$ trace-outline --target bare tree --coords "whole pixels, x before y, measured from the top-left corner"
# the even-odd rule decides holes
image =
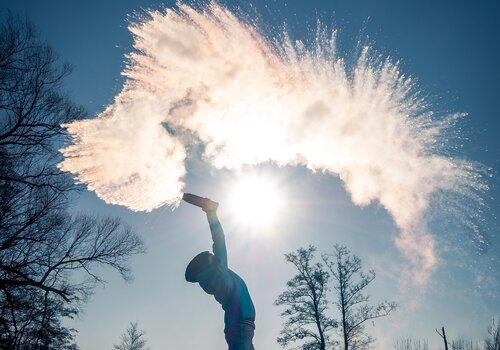
[[[283,305],[287,308],[280,314],[287,319],[277,341],[284,347],[295,342],[305,340],[306,342],[301,345],[301,349],[308,350],[318,349],[323,350],[333,344],[328,333],[338,325],[335,320],[327,315],[328,303],[326,294],[328,290],[329,275],[322,264],[314,261],[315,247],[310,246],[306,249],[301,248],[294,252],[285,255],[286,261],[294,265],[297,274],[287,282],[287,289],[275,300],[275,305]]]
[[[39,349],[50,350],[48,349],[69,350],[77,349],[74,339],[75,330],[61,326],[61,319],[66,316],[71,318],[77,314],[78,310],[73,306],[64,302],[60,299],[47,292],[41,293],[37,290],[30,288],[18,288],[14,290],[3,290],[4,301],[1,305],[0,316],[3,324],[0,328],[0,349],[28,349],[32,350]]]
[[[366,288],[375,278],[375,272],[370,269],[366,275],[362,270],[362,266],[360,258],[350,252],[345,246],[335,245],[333,255],[324,255],[323,258],[332,275],[333,287],[337,299],[335,303],[341,315],[341,321],[340,323],[343,341],[344,350],[353,349],[366,349],[375,340],[364,332],[364,325],[366,321],[389,315],[398,306],[393,302],[386,301],[373,305],[369,305],[369,296],[362,294]]]
[[[114,345],[114,350],[146,350],[146,344],[147,342],[145,338],[145,330],[140,330],[137,322],[133,323],[131,322],[126,330],[124,334],[121,335],[119,344]]]
[[[446,328],[442,327],[440,332],[438,329],[435,329],[436,333],[442,338],[444,344],[445,350],[448,350],[448,341],[446,335],[445,329]]]
[[[474,342],[470,340],[466,340],[461,338],[454,340],[451,343],[451,349],[454,350],[482,350],[480,346],[476,344],[474,344]]]
[[[59,171],[57,165],[61,156],[58,151],[64,140],[64,131],[61,124],[85,117],[84,110],[70,101],[62,92],[63,79],[71,72],[71,66],[61,63],[51,48],[40,40],[34,27],[28,20],[6,13],[0,21],[0,311],[0,348],[17,349],[62,349],[71,348],[72,331],[65,328],[59,322],[61,318],[76,315],[79,304],[91,291],[96,282],[103,282],[95,271],[97,266],[107,265],[119,271],[125,279],[129,277],[128,256],[143,252],[143,245],[138,236],[118,220],[109,218],[100,219],[89,215],[70,216],[68,210],[77,187],[69,176]]]
[[[394,344],[394,349],[397,350],[429,350],[428,342],[426,340],[424,341],[414,339],[409,337],[404,337],[406,338],[401,338],[396,340]]]
[[[68,303],[74,299],[84,297],[95,282],[103,282],[93,270],[98,265],[108,265],[118,270],[126,280],[129,276],[129,269],[126,264],[126,260],[130,254],[140,253],[142,249],[141,240],[128,228],[123,226],[119,220],[110,218],[100,219],[90,216],[82,216],[72,217],[63,216],[50,219],[45,229],[30,235],[26,241],[17,244],[14,252],[8,251],[1,255],[0,266],[1,272],[0,289],[7,289],[15,287],[32,287],[56,294]],[[69,273],[76,270],[85,272],[87,278],[76,283],[74,279],[69,279]]]
[[[500,350],[500,324],[493,318],[488,328],[488,334],[484,342],[485,348],[485,350]]]

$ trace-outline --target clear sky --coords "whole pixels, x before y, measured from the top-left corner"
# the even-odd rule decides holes
[[[379,52],[401,62],[402,70],[418,79],[421,88],[439,111],[466,112],[470,116],[460,126],[466,140],[461,151],[464,157],[478,161],[494,169],[487,200],[485,234],[489,242],[488,250],[479,255],[467,232],[451,232],[443,226],[435,232],[441,258],[438,268],[424,290],[414,289],[412,294],[399,283],[400,265],[406,260],[391,242],[397,232],[390,216],[376,204],[362,209],[353,205],[338,179],[323,174],[312,174],[301,168],[276,168],[269,164],[258,169],[277,180],[287,196],[287,207],[273,232],[257,234],[242,229],[227,214],[224,204],[234,174],[194,162],[189,164],[188,191],[210,196],[221,201],[220,215],[227,235],[230,266],[246,279],[257,310],[256,349],[279,349],[275,339],[280,329],[279,308],[271,305],[293,272],[283,259],[283,253],[311,243],[317,245],[322,252],[328,252],[334,243],[345,244],[362,258],[366,267],[375,269],[378,275],[370,290],[373,300],[392,299],[402,304],[400,310],[392,316],[369,325],[366,329],[378,339],[376,349],[389,349],[395,337],[409,335],[429,340],[436,347],[439,339],[434,329],[445,325],[451,337],[481,339],[492,316],[500,317],[499,274],[500,239],[494,214],[500,212],[500,189],[497,175],[500,164],[499,112],[500,108],[500,56],[498,19],[500,15],[500,5],[495,1],[347,1],[291,0],[278,1],[234,1],[226,2],[229,7],[241,6],[244,12],[259,14],[271,34],[285,21],[295,38],[310,36],[317,18],[340,29],[341,51],[353,52],[358,39],[368,39]],[[72,325],[79,330],[78,341],[83,350],[109,350],[130,321],[137,321],[146,330],[150,348],[164,350],[201,348],[214,350],[224,348],[222,312],[219,305],[200,289],[184,281],[184,267],[197,252],[210,249],[211,243],[207,224],[201,212],[185,204],[175,211],[163,207],[150,213],[134,213],[122,207],[107,205],[91,193],[85,192],[76,200],[75,210],[117,215],[137,229],[145,241],[148,252],[133,259],[132,263],[135,280],[130,284],[125,283],[115,274],[104,271],[109,282],[104,288],[98,287],[81,316]],[[43,37],[53,46],[63,59],[74,64],[75,70],[67,82],[67,88],[75,101],[85,106],[91,114],[96,114],[109,104],[122,85],[123,54],[129,52],[132,40],[127,30],[128,15],[146,8],[159,8],[172,2],[129,0],[112,1],[24,0],[0,0],[0,6],[27,14],[38,27]],[[489,274],[491,280],[481,278]]]

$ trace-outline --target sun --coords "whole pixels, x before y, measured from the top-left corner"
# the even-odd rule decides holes
[[[238,179],[234,184],[232,188],[229,200],[229,206],[231,213],[236,221],[243,226],[251,228],[260,229],[271,228],[276,221],[283,206],[283,197],[278,188],[277,184],[272,179],[257,175],[251,175]]]

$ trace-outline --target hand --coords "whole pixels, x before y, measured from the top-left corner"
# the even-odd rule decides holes
[[[208,198],[204,198],[202,209],[203,211],[207,213],[211,212],[215,213],[218,207],[218,203],[213,201]]]
[[[216,212],[218,205],[218,203],[213,201],[208,198],[206,198],[195,195],[188,193],[184,193],[183,198],[183,200],[189,203],[202,208],[202,210],[206,212],[207,213],[212,212]]]

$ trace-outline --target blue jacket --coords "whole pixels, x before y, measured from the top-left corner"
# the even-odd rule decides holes
[[[223,284],[222,293],[216,293],[214,296],[216,301],[220,303],[225,313],[224,318],[225,330],[230,330],[242,323],[251,322],[255,321],[255,309],[246,285],[242,278],[230,269],[228,268],[227,255],[224,232],[220,223],[215,213],[208,212],[207,215],[212,236],[213,244],[213,252],[220,267],[223,276],[222,281]]]

